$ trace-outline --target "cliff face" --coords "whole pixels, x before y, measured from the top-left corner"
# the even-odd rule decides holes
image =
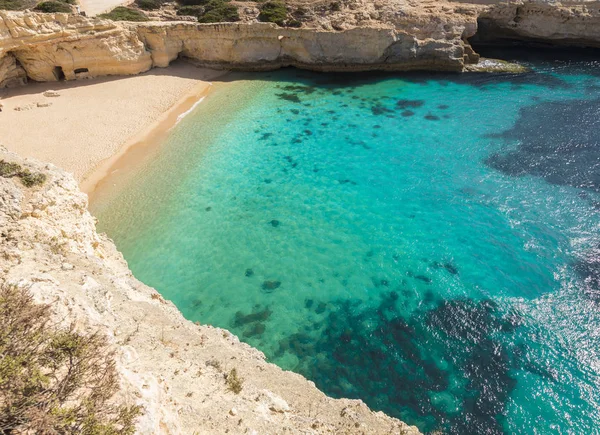
[[[8,59],[0,64],[0,83],[7,85],[19,83],[18,77],[26,76],[36,81],[53,81],[63,77],[69,80],[94,76],[136,74],[147,70],[154,66],[163,67],[180,55],[193,59],[206,66],[233,69],[257,70],[270,69],[291,65],[321,70],[364,70],[379,69],[400,70],[423,69],[461,71],[464,65],[465,47],[463,36],[470,36],[475,30],[474,17],[445,27],[442,22],[436,23],[437,35],[423,31],[417,20],[403,30],[396,29],[394,25],[381,23],[344,30],[290,29],[282,28],[270,23],[239,23],[205,24],[178,22],[125,24],[64,14],[45,14],[0,12],[0,59]]]
[[[553,45],[566,45],[590,47],[600,47],[600,2],[594,1],[583,1],[552,3],[541,1],[519,2],[502,3],[483,11],[479,18],[479,30],[477,38],[480,42],[492,42],[499,43],[512,41],[523,42],[538,42]]]
[[[487,0],[437,1],[432,0],[379,2],[371,0],[346,0],[341,11],[324,13],[310,12],[304,27],[298,29],[282,28],[270,23],[258,23],[247,17],[243,23],[200,24],[189,22],[118,23],[74,15],[0,12],[0,87],[21,84],[27,77],[38,81],[69,80],[96,76],[136,74],[154,67],[163,67],[178,56],[188,57],[205,66],[230,69],[261,70],[290,66],[328,71],[387,70],[424,70],[463,71],[468,64],[476,63],[479,58],[467,41],[473,36],[481,40],[526,40],[588,46],[600,46],[600,2],[581,2],[569,4],[521,1],[492,4]]]
[[[172,303],[166,301],[155,291],[136,280],[110,240],[96,233],[94,219],[87,210],[87,197],[79,191],[74,178],[53,166],[25,160],[0,148],[0,160],[19,163],[33,171],[47,173],[48,179],[42,187],[26,189],[18,179],[0,178],[0,287],[12,285],[27,289],[40,301],[51,304],[57,318],[83,332],[104,331],[117,352],[123,400],[143,406],[144,412],[138,423],[138,432],[146,434],[237,433],[384,433],[416,435],[418,430],[383,414],[370,411],[360,400],[335,400],[327,397],[302,376],[282,370],[266,361],[262,353],[241,342],[227,331],[186,321]],[[244,380],[241,392],[237,395],[227,389],[224,375],[234,368]]]
[[[151,54],[147,51],[135,32],[130,31],[111,21],[87,18],[68,14],[52,14],[0,12],[0,59],[8,57],[7,69],[0,64],[0,83],[8,80],[10,85],[16,71],[24,71],[30,79],[38,81],[58,81],[63,73],[68,80],[93,76],[137,74],[152,68]]]

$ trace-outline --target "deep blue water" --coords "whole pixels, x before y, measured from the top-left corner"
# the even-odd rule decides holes
[[[305,375],[330,396],[361,398],[370,406],[417,425],[421,430],[457,434],[599,434],[600,413],[600,64],[590,59],[566,61],[544,58],[529,61],[536,71],[522,75],[324,75],[293,70],[232,77],[232,83],[220,87],[174,129],[156,156],[134,172],[124,187],[101,196],[92,207],[103,229],[114,239],[137,277],[174,301],[188,319],[229,328],[242,339],[264,351],[272,362]]]

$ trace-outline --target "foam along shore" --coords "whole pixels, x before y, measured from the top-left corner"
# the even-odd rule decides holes
[[[158,138],[177,122],[178,116],[187,111],[198,102],[211,86],[210,81],[224,73],[197,67],[185,62],[177,62],[167,68],[155,69],[137,76],[113,77],[72,82],[34,83],[27,86],[0,91],[1,102],[3,106],[0,116],[0,142],[10,150],[21,155],[52,163],[72,173],[85,191],[92,191],[95,185],[110,172],[113,164],[131,147],[142,142],[150,136]]]

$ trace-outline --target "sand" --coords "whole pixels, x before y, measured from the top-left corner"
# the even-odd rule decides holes
[[[161,130],[168,129],[176,120],[178,115],[190,109],[211,87],[210,81],[224,73],[200,68],[184,62],[177,62],[166,69],[155,69],[138,76],[107,78],[68,82],[36,83],[23,87],[0,91],[0,101],[4,106],[0,116],[0,143],[10,150],[24,156],[52,163],[73,174],[85,191],[91,191],[99,180],[108,173],[112,163],[125,153],[128,148],[140,143],[147,137],[159,135]],[[42,94],[49,90],[56,90],[60,96],[51,98]]]
[[[85,12],[87,16],[94,16],[111,10],[118,6],[123,5],[131,2],[128,0],[79,0],[80,9]]]

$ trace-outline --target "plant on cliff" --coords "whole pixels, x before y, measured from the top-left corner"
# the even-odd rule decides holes
[[[31,9],[36,6],[37,0],[0,0],[0,10],[18,10]]]
[[[198,21],[202,23],[232,22],[239,21],[240,19],[237,8],[235,5],[228,4],[221,0],[210,0],[204,7],[205,9],[204,14],[198,17]]]
[[[21,182],[27,187],[32,187],[38,185],[42,185],[46,180],[46,175],[42,173],[33,173],[29,170],[16,163],[7,162],[3,160],[0,160],[0,177],[8,178],[15,177],[20,178]]]
[[[200,23],[236,22],[240,20],[238,10],[236,6],[229,4],[223,0],[210,0],[205,2],[202,0],[193,0],[190,2],[200,3],[202,4],[190,4],[182,6],[178,9],[178,15],[187,15],[196,17]]]
[[[233,368],[229,373],[225,375],[227,387],[228,389],[236,394],[238,394],[242,391],[244,379],[240,378],[237,373],[237,369]]]
[[[183,6],[202,6],[207,4],[212,0],[178,0],[178,3]],[[228,1],[230,0],[226,0],[224,1]]]
[[[268,1],[260,6],[260,13],[258,17],[259,20],[265,22],[270,22],[278,24],[279,26],[283,26],[287,17],[287,11],[286,7],[284,3],[279,1]]]
[[[115,21],[136,21],[134,22],[148,21],[148,17],[142,12],[134,9],[125,7],[124,6],[120,6],[115,8],[111,11],[107,13],[99,15],[100,18],[109,19]]]
[[[22,1],[18,0],[0,0],[0,10],[18,10],[25,9],[25,6],[24,6]]]
[[[68,329],[61,328],[51,321],[50,306],[35,304],[30,294],[13,286],[5,286],[0,291],[0,434],[28,433],[45,434],[79,434],[100,435],[133,434],[135,430],[134,422],[140,413],[140,407],[115,404],[112,399],[119,387],[113,354],[108,348],[105,337],[99,334],[83,335]]]
[[[146,10],[155,10],[160,9],[161,5],[162,7],[163,1],[161,0],[136,0],[135,5],[141,9]]]
[[[192,16],[197,17],[203,14],[204,12],[204,7],[199,5],[189,5],[187,6],[182,6],[177,9],[177,15],[184,16]]]
[[[40,12],[51,13],[72,13],[72,9],[67,2],[57,1],[49,0],[51,1],[45,1],[38,4],[34,9],[35,10]]]

